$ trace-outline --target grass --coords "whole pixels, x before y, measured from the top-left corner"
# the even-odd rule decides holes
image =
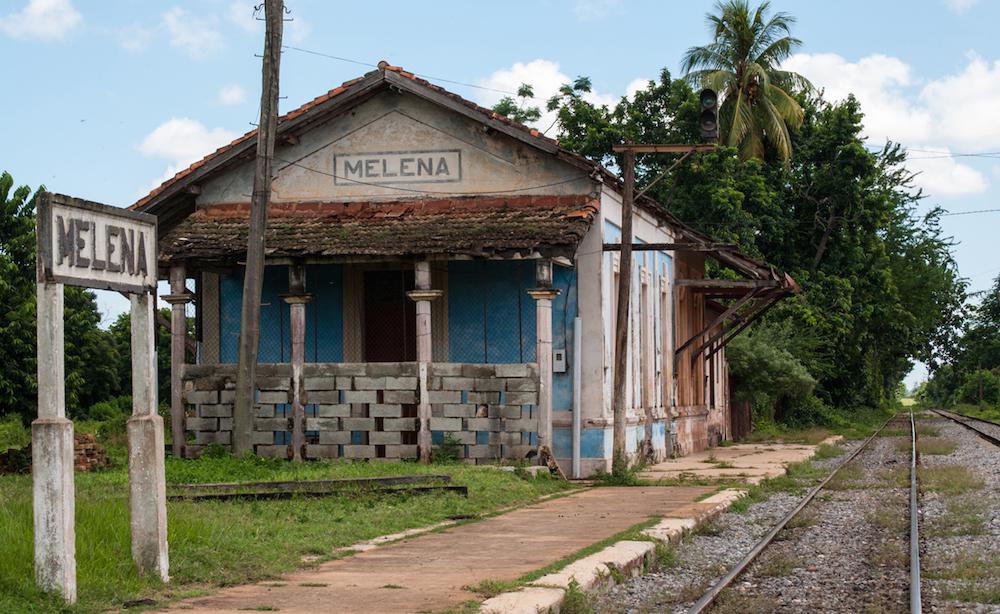
[[[813,460],[822,460],[839,457],[844,454],[845,450],[842,447],[824,443],[817,448],[813,456]]]
[[[955,451],[957,444],[954,440],[938,437],[930,436],[917,439],[917,450],[919,454],[934,455],[948,455]],[[911,447],[911,441],[908,439],[901,439],[895,443],[897,451],[909,453]]]
[[[825,473],[822,469],[815,468],[808,460],[802,462],[789,464],[784,475],[764,480],[749,488],[745,496],[734,501],[730,506],[729,511],[736,513],[744,513],[754,504],[765,500],[777,492],[786,492],[796,494],[803,494],[806,489],[819,481]]]
[[[945,598],[969,603],[1000,604],[1000,558],[985,558],[976,555],[965,554],[924,569],[922,573],[925,578],[949,581],[941,590]]]
[[[863,487],[862,481],[864,477],[862,467],[858,464],[852,461],[851,463],[841,468],[835,476],[826,484],[825,488],[832,491],[845,490],[849,490]]]
[[[817,427],[813,427],[801,429],[794,429],[771,423],[764,425],[755,425],[755,429],[740,443],[763,443],[768,442],[793,443],[815,445],[835,434],[830,429]]]
[[[802,566],[802,561],[793,555],[785,552],[774,551],[763,560],[758,563],[757,571],[760,575],[766,577],[780,577],[788,575],[794,568]]]
[[[933,537],[946,537],[964,535],[980,535],[986,533],[985,524],[988,509],[986,503],[980,499],[964,497],[962,498],[952,498],[947,501],[947,512],[943,515],[938,517],[923,530],[927,535]]]
[[[32,504],[30,475],[0,476],[0,543],[4,544],[0,565],[0,612],[93,612],[119,608],[126,601],[147,597],[163,602],[223,586],[270,579],[304,565],[303,556],[317,563],[335,557],[334,549],[380,536],[461,516],[477,517],[510,506],[528,503],[544,495],[568,490],[570,485],[551,479],[524,480],[512,474],[463,465],[427,466],[414,463],[350,462],[325,461],[297,464],[275,459],[226,457],[194,460],[167,459],[168,492],[170,484],[224,481],[322,479],[430,473],[450,473],[454,483],[469,487],[468,499],[452,493],[428,495],[354,495],[274,501],[172,501],[167,503],[171,584],[167,586],[137,574],[131,562],[127,494],[127,473],[124,468],[76,476],[76,540],[79,604],[67,609],[58,597],[40,593],[33,583]]]
[[[10,414],[0,419],[0,452],[4,452],[9,448],[20,448],[30,443],[30,430],[23,425],[19,417],[13,414]]]
[[[956,465],[943,465],[932,467],[919,467],[917,473],[919,488],[928,491],[933,491],[952,496],[957,496],[975,490],[981,490],[984,486],[984,482],[980,477],[965,467]]]

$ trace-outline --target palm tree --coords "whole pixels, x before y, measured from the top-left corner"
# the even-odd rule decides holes
[[[800,126],[805,112],[793,96],[794,92],[813,89],[809,81],[799,74],[781,69],[781,65],[802,42],[791,36],[790,27],[796,19],[783,11],[767,17],[770,2],[764,1],[753,11],[746,0],[720,0],[716,5],[717,14],[707,14],[708,23],[714,34],[714,41],[708,45],[689,48],[681,64],[689,81],[717,91],[722,99],[720,110],[720,141],[738,149],[742,158],[764,157],[764,142],[770,143],[783,162],[791,156],[791,142],[787,128]]]

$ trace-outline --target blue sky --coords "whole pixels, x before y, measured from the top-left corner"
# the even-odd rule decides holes
[[[0,0],[0,57],[5,57],[1,169],[11,172],[17,182],[118,205],[130,204],[171,173],[251,128],[258,110],[262,24],[252,18],[254,1]],[[1000,159],[977,154],[1000,152],[1000,48],[995,25],[1000,22],[1000,3],[983,0],[837,1],[776,0],[772,5],[797,17],[796,34],[805,43],[789,64],[837,99],[856,92],[867,114],[866,131],[873,145],[891,138],[913,149],[911,166],[928,195],[925,207],[936,203],[953,212],[1000,208]],[[493,89],[512,90],[525,80],[543,97],[577,74],[593,78],[595,100],[611,103],[666,67],[677,75],[683,50],[709,40],[704,18],[711,1],[545,0],[478,3],[465,1],[353,3],[312,0],[286,0],[293,20],[286,24],[285,45],[373,64],[384,58],[420,74]],[[973,290],[984,290],[1000,269],[995,247],[1000,212],[946,217],[944,227],[959,243],[954,252]],[[369,69],[365,66],[287,49],[281,66],[282,110],[288,110]],[[479,103],[492,104],[500,95],[491,90],[438,82]],[[111,318],[127,304],[113,295],[101,295],[101,306]]]

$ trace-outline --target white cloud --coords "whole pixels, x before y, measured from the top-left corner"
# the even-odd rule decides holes
[[[222,128],[209,129],[200,122],[189,118],[173,118],[158,126],[144,138],[138,146],[139,151],[146,156],[161,158],[167,160],[169,164],[163,176],[151,184],[146,191],[158,185],[192,163],[235,139],[239,134]]]
[[[477,82],[479,86],[515,93],[522,83],[532,85],[536,99],[527,102],[531,105],[538,106],[542,112],[541,118],[532,125],[541,130],[546,130],[553,126],[556,116],[554,112],[547,111],[545,107],[547,100],[552,96],[557,94],[560,87],[573,81],[570,77],[561,71],[558,63],[544,59],[537,59],[526,63],[518,62],[507,68],[498,70],[488,77]],[[593,91],[583,97],[595,105],[614,105],[620,98],[616,96]],[[495,105],[505,94],[494,92],[483,92],[480,96],[479,103],[489,107]],[[553,137],[556,131],[554,127],[546,133]]]
[[[228,20],[242,29],[248,32],[257,32],[263,30],[263,22],[257,19],[255,13],[256,2],[244,0],[235,0],[229,4],[226,14]]]
[[[31,0],[21,11],[9,14],[0,19],[0,30],[12,38],[25,39],[36,39],[44,41],[55,41],[64,39],[69,32],[80,25],[83,19],[80,13],[74,8],[69,0]]]
[[[574,7],[574,13],[578,20],[583,21],[597,21],[609,15],[610,13],[618,11],[622,4],[622,0],[576,0]]]
[[[118,33],[118,40],[121,47],[131,52],[140,52],[145,50],[151,41],[153,36],[153,31],[136,24],[132,24],[121,29]]]
[[[188,15],[184,10],[178,7],[174,7],[164,14],[162,20],[162,25],[167,32],[171,46],[179,48],[192,58],[206,58],[219,50],[225,45],[222,35],[209,21]]]
[[[312,32],[312,28],[310,24],[301,17],[297,17],[293,16],[290,21],[286,22],[284,27],[283,38],[286,37],[290,42],[298,44],[303,42],[309,37]]]
[[[632,99],[638,91],[645,90],[649,85],[650,80],[643,78],[637,78],[628,83],[625,89],[625,94],[628,98]]]
[[[963,14],[979,2],[979,0],[945,0],[945,4],[953,11],[959,14]]]
[[[241,104],[246,100],[246,92],[239,84],[231,84],[225,86],[219,90],[217,97],[218,103],[229,106],[233,106]]]
[[[1000,107],[1000,62],[990,63],[975,55],[970,55],[968,65],[958,73],[931,80],[920,80],[909,65],[894,57],[876,54],[852,63],[837,54],[795,54],[783,67],[804,74],[815,86],[824,90],[826,99],[832,101],[842,100],[852,93],[858,98],[864,116],[865,134],[875,146],[891,140],[913,149],[964,153],[1000,150],[1000,122],[989,121],[995,109]],[[980,193],[989,187],[988,179],[976,169],[953,158],[913,151],[906,167],[919,173],[915,182],[932,195],[952,195]]]

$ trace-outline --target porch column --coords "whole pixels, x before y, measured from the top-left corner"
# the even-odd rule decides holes
[[[552,265],[550,260],[544,259],[536,263],[536,288],[527,291],[536,302],[536,357],[539,373],[538,408],[538,440],[539,456],[542,457],[542,451],[546,449],[550,457],[555,458],[551,449],[552,427],[552,301],[561,291],[552,287]]]
[[[431,302],[442,295],[443,291],[431,289],[431,280],[430,261],[420,260],[415,263],[414,290],[407,293],[408,297],[416,302],[416,355],[418,363],[419,387],[418,421],[419,421],[418,444],[421,463],[429,463],[431,459],[431,448],[432,444],[430,427],[431,409],[428,393],[428,366],[432,361],[432,343]]]
[[[289,292],[281,296],[290,307],[291,365],[292,379],[291,385],[292,399],[292,461],[302,461],[304,456],[305,430],[305,415],[302,400],[302,375],[305,355],[304,351],[305,341],[305,305],[312,300],[313,296],[305,292],[305,269],[300,263],[289,266]]]
[[[171,349],[170,353],[171,363],[171,413],[172,453],[175,458],[183,458],[186,454],[186,417],[183,399],[183,384],[182,379],[186,353],[186,339],[187,331],[186,304],[194,298],[186,287],[186,271],[184,263],[172,264],[169,272],[170,294],[162,296],[163,300],[171,305]]]

